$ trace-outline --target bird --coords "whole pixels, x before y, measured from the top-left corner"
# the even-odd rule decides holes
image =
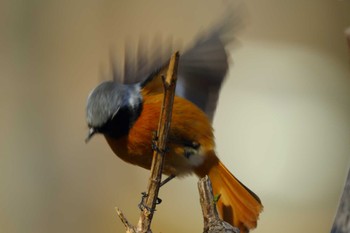
[[[226,46],[233,41],[235,37],[231,26],[237,21],[234,17],[227,17],[198,36],[193,43],[181,52],[178,68],[178,79],[172,113],[172,119],[168,137],[167,148],[163,170],[163,174],[170,176],[183,177],[194,174],[200,178],[208,175],[212,183],[214,195],[221,195],[216,205],[223,220],[240,229],[240,233],[245,233],[252,229],[256,228],[259,216],[263,209],[262,203],[258,196],[235,177],[217,156],[212,123],[221,87],[229,67],[230,61]],[[113,64],[113,79],[101,83],[92,90],[88,96],[86,108],[86,119],[89,130],[86,142],[95,134],[102,134],[113,152],[120,158],[126,162],[147,169],[151,168],[153,150],[152,143],[154,134],[157,130],[164,92],[162,78],[166,74],[169,62],[169,42],[165,49],[159,48],[163,44],[156,40],[156,48],[150,49],[140,40],[137,50],[137,54],[133,55],[129,50],[125,50],[124,74],[119,66]]]

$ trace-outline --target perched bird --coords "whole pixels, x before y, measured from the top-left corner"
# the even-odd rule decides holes
[[[218,24],[206,33],[202,34],[194,43],[181,54],[178,69],[178,82],[174,101],[171,126],[168,136],[167,150],[163,173],[167,175],[174,175],[178,177],[195,173],[199,178],[209,174],[213,187],[214,195],[221,194],[218,203],[218,210],[224,220],[240,229],[244,233],[256,227],[259,215],[263,208],[259,197],[250,190],[231,174],[216,155],[214,137],[211,121],[214,114],[220,88],[229,66],[228,57],[225,46],[233,40],[231,26],[233,22],[227,23],[230,18]],[[152,138],[157,129],[163,97],[163,91],[162,76],[166,74],[170,54],[163,53],[159,48],[149,52],[144,45],[139,45],[136,58],[126,51],[124,74],[115,66],[114,71],[114,81],[104,81],[94,89],[88,97],[86,111],[89,130],[88,140],[96,133],[103,134],[114,153],[124,161],[150,170],[152,159]]]

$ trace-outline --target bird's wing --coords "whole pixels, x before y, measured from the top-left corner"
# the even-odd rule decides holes
[[[215,111],[220,89],[229,67],[229,61],[226,48],[226,45],[234,40],[234,36],[240,21],[235,17],[230,14],[222,19],[218,24],[209,30],[202,33],[197,37],[194,43],[182,52],[180,51],[180,59],[178,69],[178,80],[176,90],[176,94],[189,100],[195,104],[200,108],[212,119]],[[124,67],[124,73],[123,75],[113,61],[113,77],[115,81],[128,84],[129,83],[142,82],[142,86],[150,88],[154,92],[161,92],[163,88],[160,77],[165,74],[169,59],[173,51],[176,51],[171,41],[163,43],[159,38],[154,41],[154,45],[149,49],[144,42],[140,40],[136,50],[136,54],[132,56],[132,51],[126,45]]]
[[[209,33],[210,34],[200,36],[191,48],[186,51],[180,58],[179,62],[178,75],[179,76],[177,88],[177,94],[189,100],[198,106],[207,114],[210,119],[212,119],[215,111],[220,89],[229,67],[229,60],[225,45],[233,39],[232,37],[228,40],[223,37],[229,28],[225,28],[226,24],[220,24]]]

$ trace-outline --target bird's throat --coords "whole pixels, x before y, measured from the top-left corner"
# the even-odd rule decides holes
[[[141,102],[132,107],[128,106],[120,108],[117,114],[103,126],[103,134],[104,134],[109,137],[117,139],[128,134],[131,128],[134,124],[140,115],[143,107],[142,102]]]

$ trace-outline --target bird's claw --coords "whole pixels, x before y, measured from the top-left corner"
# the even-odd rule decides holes
[[[142,196],[141,201],[138,205],[139,209],[142,211],[146,209],[146,210],[150,212],[152,211],[156,211],[156,209],[153,209],[149,207],[144,204],[145,200],[148,196],[149,195],[145,192],[142,192],[141,194]],[[163,200],[157,197],[156,201],[156,205],[160,204],[162,201]]]
[[[163,154],[167,153],[169,151],[168,148],[162,149],[161,150],[158,146],[158,142],[159,136],[158,138],[157,132],[153,132],[152,143],[152,150],[157,152]]]
[[[146,197],[147,199],[148,195],[146,192],[142,192],[141,195],[142,195],[141,200],[141,201],[138,205],[139,208],[142,212],[145,208],[146,209],[149,211],[150,211],[150,208],[144,205],[146,204],[144,204]]]

